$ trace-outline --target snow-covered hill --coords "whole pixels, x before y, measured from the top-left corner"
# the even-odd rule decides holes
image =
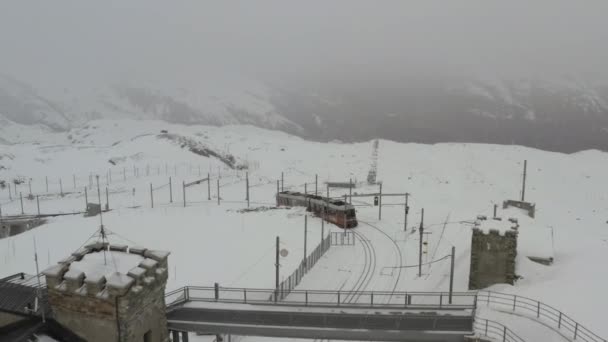
[[[237,164],[249,166],[252,207],[272,206],[277,182],[284,171],[286,188],[302,191],[307,182],[309,191],[314,188],[315,173],[321,180],[364,180],[370,167],[371,143],[346,144],[310,142],[288,134],[247,126],[226,126],[222,127],[170,124],[160,121],[103,120],[90,122],[87,126],[60,133],[41,131],[35,141],[3,146],[0,162],[0,180],[23,179],[26,184],[19,185],[18,192],[28,194],[27,182],[31,179],[33,193],[41,195],[41,212],[81,210],[84,206],[84,187],[89,186],[92,175],[99,174],[103,187],[108,186],[111,212],[103,217],[107,228],[114,232],[111,239],[171,251],[169,289],[187,285],[209,285],[214,282],[229,286],[273,287],[274,237],[279,234],[290,256],[282,260],[281,275],[288,275],[301,259],[302,251],[303,209],[275,210],[245,213],[238,210],[245,207],[245,170],[233,168],[216,156],[232,156]],[[376,290],[445,290],[450,264],[436,264],[424,270],[428,276],[418,278],[415,269],[405,269],[403,274],[387,271],[391,266],[416,264],[418,240],[412,229],[419,224],[421,208],[425,208],[425,225],[429,233],[429,257],[447,255],[453,245],[457,250],[455,290],[467,290],[471,223],[479,214],[491,215],[493,204],[519,197],[522,161],[528,160],[528,178],[527,199],[537,204],[537,216],[533,221],[520,216],[522,239],[528,239],[537,230],[552,231],[552,239],[523,241],[520,245],[552,252],[556,262],[550,266],[536,264],[519,254],[516,272],[521,277],[514,286],[498,286],[494,289],[539,299],[561,310],[602,336],[608,336],[602,311],[608,302],[604,292],[608,285],[608,278],[600,263],[608,257],[608,196],[604,190],[608,171],[608,153],[592,150],[567,155],[516,146],[469,144],[405,144],[381,140],[377,178],[383,181],[383,192],[411,192],[408,231],[403,233],[403,199],[386,200],[381,222],[371,201],[357,201],[357,215],[362,224],[356,229],[375,245],[377,268],[367,290]],[[98,218],[75,217],[50,219],[49,224],[0,242],[0,277],[20,271],[34,272],[32,235],[36,237],[42,268],[52,264],[77,248],[98,228]],[[363,264],[361,245],[353,248],[332,248],[300,286],[327,289],[350,288],[360,272]],[[209,172],[213,179],[209,201],[205,184],[188,189],[188,206],[183,209],[181,184],[206,177]],[[20,203],[3,188],[0,197],[3,215],[20,213]],[[312,216],[309,221],[309,247],[318,244],[321,224]],[[218,155],[201,156],[188,147],[194,143]],[[35,201],[24,200],[24,212],[33,214],[37,210]],[[378,188],[360,183],[357,192],[375,192]],[[216,180],[221,186],[221,205],[217,204]],[[150,201],[150,186],[154,189],[155,203],[152,210]],[[173,183],[173,204],[169,197],[169,176]],[[168,140],[162,130],[183,138]],[[59,197],[60,179],[67,196]],[[499,215],[512,216],[518,213],[500,211]],[[97,197],[92,186],[89,199]],[[332,190],[332,196],[341,196],[340,191]],[[45,180],[48,176],[50,188],[47,192]],[[402,253],[401,259],[396,253],[396,245]],[[381,235],[371,224],[387,234]]]
[[[562,152],[573,152],[588,149],[608,150],[608,87],[601,83],[592,83],[573,78],[550,80],[519,79],[515,80],[487,77],[432,78],[394,75],[390,78],[348,79],[324,82],[287,79],[280,82],[265,82],[243,76],[216,76],[200,73],[200,77],[192,76],[190,82],[161,80],[157,81],[81,81],[73,83],[61,80],[48,85],[30,83],[0,74],[0,117],[24,125],[43,125],[55,130],[66,130],[84,125],[90,120],[105,119],[128,119],[161,120],[171,123],[215,125],[246,124],[268,129],[275,129],[319,141],[339,140],[353,142],[381,138],[405,142],[433,143],[442,142],[473,142],[521,145]]]

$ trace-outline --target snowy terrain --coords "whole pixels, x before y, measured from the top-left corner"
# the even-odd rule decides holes
[[[184,126],[155,121],[104,120],[61,133],[12,123],[0,127],[0,139],[15,143],[0,145],[0,180],[23,179],[16,192],[27,196],[31,179],[32,194],[40,196],[41,213],[72,212],[85,210],[84,188],[99,174],[104,205],[107,186],[111,211],[103,216],[105,226],[112,232],[109,241],[171,251],[168,291],[185,285],[251,287],[271,288],[274,283],[274,240],[277,235],[290,254],[281,260],[281,274],[287,277],[302,259],[305,211],[300,208],[246,212],[240,212],[245,206],[245,171],[231,168],[217,157],[198,156],[187,147],[161,136],[161,129],[199,144],[223,157],[232,156],[236,165],[249,166],[251,207],[273,207],[276,182],[284,171],[286,188],[303,191],[305,182],[312,191],[316,173],[320,180],[357,180],[359,193],[377,192],[377,187],[364,184],[371,161],[371,143],[348,144],[311,142],[283,133],[247,126]],[[605,176],[608,172],[608,153],[591,150],[568,155],[515,146],[468,144],[404,144],[381,140],[377,174],[385,193],[407,192],[411,193],[407,232],[403,231],[404,219],[403,198],[386,198],[381,221],[371,198],[354,200],[360,225],[355,231],[373,246],[373,273],[364,286],[365,290],[446,291],[448,284],[449,262],[436,263],[423,269],[423,277],[417,277],[417,268],[395,268],[417,264],[418,236],[412,229],[420,224],[420,210],[425,207],[425,229],[430,232],[425,260],[435,260],[449,254],[452,245],[456,247],[455,291],[467,291],[472,221],[480,214],[491,216],[493,205],[519,198],[522,162],[528,159],[528,185],[525,198],[537,204],[537,219],[527,219],[520,212],[499,210],[498,216],[519,218],[526,249],[555,257],[552,267],[529,262],[523,252],[518,255],[517,274],[521,277],[515,286],[497,285],[494,290],[530,297],[560,309],[601,336],[608,336],[603,310],[608,304],[608,276],[602,263],[608,256],[608,199]],[[55,263],[85,243],[98,229],[99,217],[84,218],[80,215],[51,218],[47,225],[0,241],[0,277],[20,272],[34,273],[33,240],[35,236],[42,268]],[[353,289],[367,264],[362,242],[353,246],[332,247],[300,285],[300,289]],[[0,189],[2,215],[21,214],[20,202],[12,187],[10,198],[8,189]],[[528,327],[507,314],[512,329],[533,342],[543,330],[538,324]],[[207,197],[207,184],[187,188],[188,207],[183,208],[182,185],[205,177],[211,173],[211,201]],[[321,240],[320,220],[310,217],[308,240],[309,251]],[[37,213],[36,201],[24,199],[24,213]],[[87,191],[89,202],[97,202],[97,192],[94,186]],[[543,340],[560,341],[549,329]],[[170,203],[169,176],[172,182],[174,203]],[[217,203],[217,181],[219,177],[221,203]],[[488,318],[499,320],[494,313],[481,312]],[[154,190],[154,209],[150,197],[150,185]],[[345,194],[332,189],[332,197]],[[60,179],[65,197],[60,197]]]

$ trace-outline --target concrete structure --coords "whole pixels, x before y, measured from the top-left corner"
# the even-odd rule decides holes
[[[523,210],[526,211],[528,216],[532,218],[536,217],[535,216],[535,204],[533,203],[523,201],[511,200],[507,200],[503,201],[503,209],[506,209],[510,207],[518,208]]]
[[[45,224],[46,220],[36,217],[20,216],[8,217],[4,216],[0,222],[0,239],[20,234],[29,230]]]
[[[92,342],[129,342],[133,341],[156,342],[164,342],[169,341],[165,311],[164,295],[168,271],[168,252],[149,250],[144,248],[123,246],[97,242],[81,248],[70,256],[44,271],[48,294],[48,299],[54,320],[83,339]]]
[[[516,220],[503,220],[499,218],[489,220],[483,216],[479,216],[473,229],[471,248],[471,259],[469,281],[469,290],[485,288],[492,285],[502,283],[512,284],[516,281],[515,266],[517,253],[518,225]]]

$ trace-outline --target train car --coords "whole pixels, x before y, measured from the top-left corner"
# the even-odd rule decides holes
[[[308,211],[312,212],[330,222],[341,228],[352,228],[357,227],[358,223],[356,217],[356,212],[353,206],[341,200],[328,198],[296,192],[286,191],[277,194],[277,204],[280,206],[299,206],[306,207]]]

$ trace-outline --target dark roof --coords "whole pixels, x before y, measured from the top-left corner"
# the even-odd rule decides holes
[[[25,316],[33,314],[32,312],[27,310],[28,306],[33,309],[36,306],[37,284],[32,283],[36,276],[27,275],[23,273],[21,273],[1,279],[0,280],[0,312],[6,312]],[[41,299],[38,305],[49,313],[49,308],[47,304],[47,295],[45,287],[40,287],[40,293]],[[40,309],[39,312],[34,314],[35,315],[40,314]]]
[[[81,338],[52,319],[48,320],[44,323],[42,322],[41,318],[35,317],[31,317],[7,326],[0,328],[0,342],[27,342],[35,340],[34,336],[46,335],[59,342],[87,342]]]

